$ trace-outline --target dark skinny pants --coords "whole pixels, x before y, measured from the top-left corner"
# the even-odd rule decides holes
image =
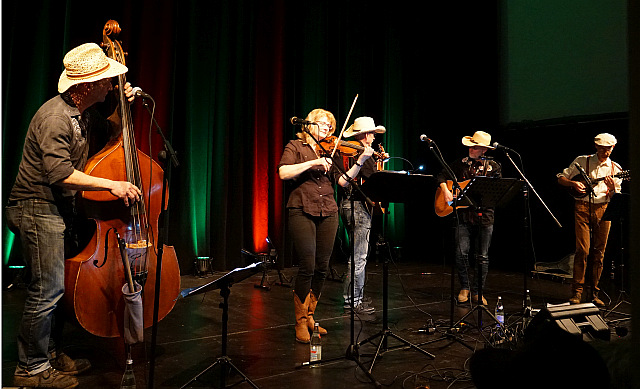
[[[299,267],[294,286],[300,301],[304,301],[310,290],[319,298],[328,272],[330,259],[332,252],[339,221],[338,212],[330,215],[317,217],[306,214],[300,209],[288,208],[289,235],[293,242],[294,254],[298,260]]]

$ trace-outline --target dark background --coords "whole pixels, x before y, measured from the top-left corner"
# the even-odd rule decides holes
[[[629,166],[626,29],[620,26],[626,19],[624,2],[617,2],[604,13],[593,4],[540,2],[528,10],[525,2],[437,2],[413,7],[357,1],[147,1],[116,1],[88,12],[86,2],[3,2],[2,128],[3,132],[2,196],[6,199],[15,176],[28,123],[40,104],[54,96],[64,54],[81,43],[102,41],[102,26],[111,18],[120,22],[122,45],[127,52],[128,80],[152,95],[157,103],[155,118],[177,151],[181,164],[172,174],[169,244],[175,245],[182,273],[192,272],[195,257],[211,257],[215,268],[230,269],[252,261],[239,253],[242,247],[254,252],[267,251],[266,236],[271,237],[287,267],[293,263],[287,249],[284,207],[286,193],[274,170],[284,146],[297,130],[287,120],[293,116],[303,117],[318,106],[334,112],[340,131],[357,94],[358,98],[348,124],[360,116],[370,116],[389,130],[377,139],[393,157],[385,168],[404,171],[423,165],[425,174],[437,174],[441,166],[418,136],[425,133],[436,142],[447,162],[467,153],[459,139],[480,129],[490,132],[493,140],[519,151],[525,174],[544,203],[562,225],[560,229],[536,194],[529,193],[530,226],[524,226],[524,197],[520,194],[497,213],[491,256],[492,266],[518,270],[537,261],[557,261],[573,251],[572,199],[557,186],[555,176],[578,155],[594,153],[593,137],[600,132],[612,132],[620,141],[612,157],[624,167]],[[404,257],[438,263],[444,260],[449,221],[433,213],[433,190],[419,194],[420,201],[393,205],[384,227],[385,236]],[[155,158],[161,146],[159,137],[150,128],[148,112],[138,102],[132,107],[138,147]],[[22,262],[11,232],[2,228],[4,265],[18,265]],[[565,93],[560,100],[571,101],[559,116],[539,102],[558,97],[554,92]],[[505,178],[519,176],[503,152],[490,153],[502,164]],[[619,247],[618,234],[612,234],[611,251]],[[623,86],[618,90],[603,90],[604,83]],[[336,252],[336,260],[343,260],[344,247]],[[531,15],[531,24],[522,23],[523,15]]]

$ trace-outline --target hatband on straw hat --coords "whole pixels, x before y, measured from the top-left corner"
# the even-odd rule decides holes
[[[602,133],[597,135],[594,139],[595,144],[599,146],[603,146],[607,147],[614,146],[617,144],[617,139],[612,134],[606,133]]]
[[[85,43],[69,51],[64,57],[63,62],[65,69],[62,73],[59,79],[58,88],[59,93],[66,92],[72,85],[83,83],[96,81],[117,76],[125,73],[129,70],[126,66],[108,57],[98,45],[94,43]]]
[[[490,149],[496,149],[490,145],[491,139],[491,135],[486,132],[482,131],[476,131],[473,136],[466,136],[462,138],[462,144],[469,147],[475,146],[479,146],[486,147]]]
[[[353,124],[344,132],[343,137],[347,138],[353,136],[360,134],[364,134],[372,132],[379,133],[381,134],[386,132],[385,126],[376,126],[372,117],[360,117],[355,119]]]

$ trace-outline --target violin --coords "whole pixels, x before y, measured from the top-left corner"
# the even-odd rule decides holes
[[[365,147],[358,141],[350,141],[342,140],[336,145],[337,136],[328,136],[319,142],[325,149],[328,154],[333,154],[333,150],[337,147],[337,150],[344,156],[348,157],[352,157],[365,150]],[[375,160],[382,161],[389,158],[387,154],[382,152],[376,152],[374,151],[373,155]]]
[[[385,162],[387,162],[390,157],[389,156],[385,151],[382,145],[383,144],[378,144],[379,153],[383,155],[383,158],[377,159],[376,160],[376,166],[378,171],[383,171]]]

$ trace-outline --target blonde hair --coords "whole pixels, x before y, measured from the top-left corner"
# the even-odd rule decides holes
[[[318,108],[311,111],[307,116],[305,120],[316,122],[326,117],[329,121],[329,123],[332,127],[331,132],[326,136],[332,135],[336,128],[336,121],[334,115],[329,111],[322,109]],[[304,131],[300,131],[295,135],[304,142],[312,144],[314,141],[308,133]],[[303,128],[310,131],[313,125],[304,125]]]

